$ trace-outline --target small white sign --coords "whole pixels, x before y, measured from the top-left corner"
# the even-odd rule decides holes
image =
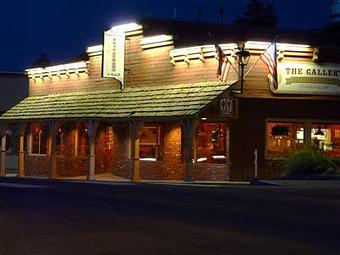
[[[229,98],[222,98],[220,101],[220,114],[223,115],[232,115],[233,111],[233,100]]]
[[[278,63],[278,88],[272,92],[274,93],[295,94],[325,95],[340,95],[340,65],[328,64],[304,63]]]

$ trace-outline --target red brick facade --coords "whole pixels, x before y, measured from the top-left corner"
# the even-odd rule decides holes
[[[114,124],[102,123],[98,127],[95,144],[95,174],[109,173],[124,178],[131,179],[131,159],[129,159],[129,136],[127,123],[118,123]],[[182,129],[179,122],[166,122],[162,124],[162,142],[159,155],[157,161],[140,161],[141,179],[148,180],[184,180],[186,175],[186,166],[182,154],[184,144],[182,141]],[[79,146],[81,144],[78,137],[78,155],[76,155],[76,129],[80,127],[72,127],[64,130],[64,137],[57,156],[57,177],[65,177],[84,176],[88,175],[89,161],[88,153],[84,154],[80,153],[82,150]],[[229,174],[227,164],[212,164],[196,163],[194,166],[194,180],[209,180],[220,181],[229,179]],[[45,155],[26,155],[26,176],[49,176],[49,156]],[[88,144],[83,145],[88,147]]]

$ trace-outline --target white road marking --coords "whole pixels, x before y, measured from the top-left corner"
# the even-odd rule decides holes
[[[24,184],[8,183],[1,183],[0,181],[0,188],[3,187],[18,188],[45,188],[49,186],[34,185]]]

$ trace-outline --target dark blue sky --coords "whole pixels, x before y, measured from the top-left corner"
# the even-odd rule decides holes
[[[192,20],[197,19],[197,5],[201,5],[203,12],[203,21],[212,22],[219,22],[218,9],[224,7],[226,23],[230,23],[236,18],[242,15],[248,0],[129,0],[17,0],[0,0],[0,46],[2,50],[0,60],[0,71],[21,71],[32,64],[41,53],[46,53],[52,62],[58,62],[81,53],[86,47],[94,44],[101,43],[102,33],[112,25],[126,20],[130,21],[137,20],[142,17],[157,17],[172,18],[174,8],[176,8],[177,19]],[[294,28],[315,28],[324,26],[329,20],[330,5],[329,0],[270,0],[274,4],[281,27]]]

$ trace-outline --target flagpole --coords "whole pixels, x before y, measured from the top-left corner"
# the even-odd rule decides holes
[[[244,76],[245,79],[247,76],[253,68],[258,62],[261,58],[262,56],[270,47],[276,40],[278,37],[278,35],[276,35],[274,39],[269,45],[267,48],[260,56],[256,61],[248,70]]]

